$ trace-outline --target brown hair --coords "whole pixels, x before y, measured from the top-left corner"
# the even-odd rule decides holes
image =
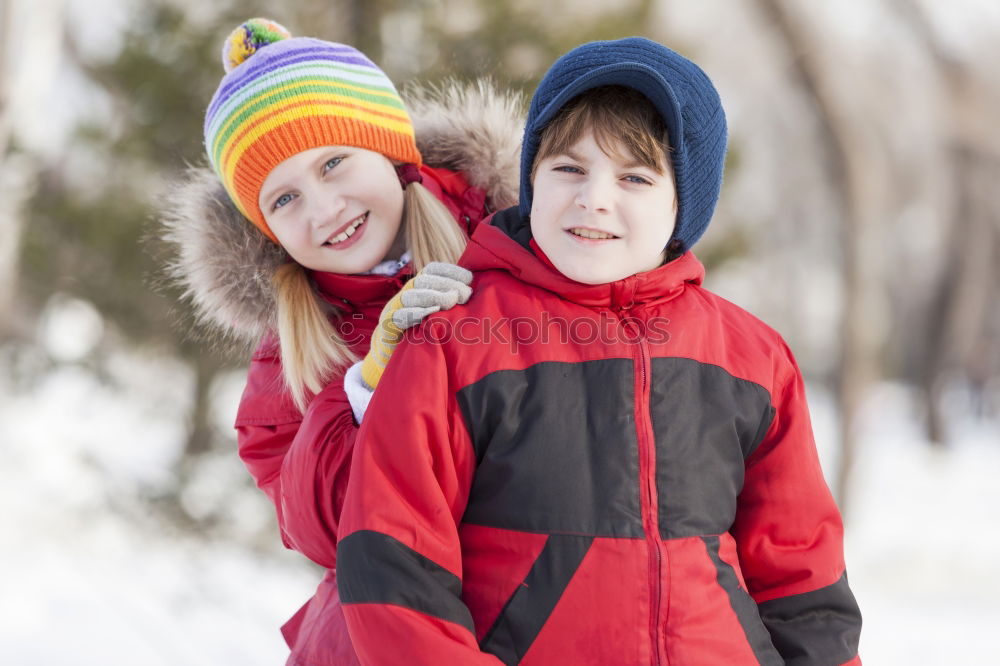
[[[650,101],[636,90],[622,86],[602,86],[585,92],[569,101],[545,127],[541,134],[539,147],[531,171],[532,181],[540,161],[553,155],[563,154],[589,131],[593,132],[595,140],[602,151],[611,156],[620,157],[620,147],[624,148],[641,164],[663,174],[670,173],[671,164],[667,154],[670,149],[667,130],[662,118]]]
[[[301,265],[291,262],[280,267],[273,279],[278,309],[278,332],[285,383],[297,407],[305,412],[307,392],[318,393],[326,383],[332,370],[354,363],[358,359],[330,322],[326,309],[312,285],[307,272]],[[411,252],[414,270],[418,271],[431,261],[455,263],[464,250],[468,240],[444,204],[422,185],[415,182],[409,184],[404,191],[403,227],[406,233],[407,245]]]

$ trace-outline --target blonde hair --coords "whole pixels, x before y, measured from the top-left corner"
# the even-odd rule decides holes
[[[316,394],[324,387],[332,372],[357,361],[357,357],[330,322],[328,310],[313,286],[305,268],[294,261],[280,267],[273,278],[277,304],[277,320],[284,380],[295,404],[303,413],[308,405],[307,393]],[[445,205],[420,183],[412,182],[405,188],[402,224],[415,271],[419,271],[430,261],[455,262],[464,250],[468,240]]]

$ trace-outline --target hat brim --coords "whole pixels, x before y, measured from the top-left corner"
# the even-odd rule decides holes
[[[601,66],[577,78],[558,93],[540,113],[534,124],[536,137],[559,111],[570,101],[581,93],[604,85],[618,85],[633,88],[647,97],[661,115],[666,125],[672,150],[683,150],[683,121],[679,102],[670,84],[656,70],[642,63],[625,61]]]

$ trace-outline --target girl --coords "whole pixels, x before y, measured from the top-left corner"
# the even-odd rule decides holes
[[[258,485],[275,504],[283,542],[329,570],[315,595],[282,629],[292,651],[288,664],[355,663],[338,601],[334,571],[339,515],[357,428],[344,387],[344,370],[367,352],[382,309],[412,275],[432,261],[456,262],[472,229],[488,212],[516,201],[519,101],[497,95],[485,85],[466,90],[455,87],[436,95],[416,92],[408,112],[392,83],[365,55],[347,45],[296,37],[274,22],[255,18],[238,27],[227,40],[222,55],[227,72],[209,106],[205,121],[205,144],[213,171],[196,168],[172,195],[165,220],[166,236],[179,250],[171,269],[195,304],[200,318],[238,340],[258,340],[236,419],[240,455]],[[444,280],[446,295],[425,294],[430,310],[415,309],[417,315],[454,303],[457,292],[468,287]],[[385,357],[367,359],[364,376],[373,386]]]

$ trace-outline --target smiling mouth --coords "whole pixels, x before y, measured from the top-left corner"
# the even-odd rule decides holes
[[[582,238],[599,240],[612,239],[618,238],[618,236],[608,233],[590,229],[576,227],[566,230],[571,234]]]
[[[370,211],[368,211],[354,220],[342,231],[322,244],[325,246],[332,246],[345,241],[353,235],[357,231],[359,227],[367,221]]]

